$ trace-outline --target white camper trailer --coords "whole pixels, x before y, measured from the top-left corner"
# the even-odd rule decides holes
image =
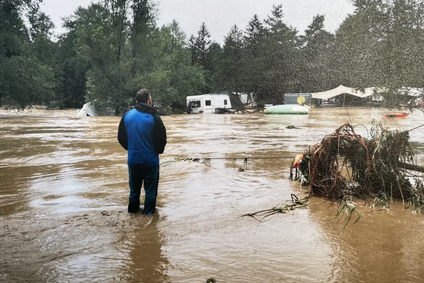
[[[187,113],[213,113],[224,112],[221,110],[229,110],[232,108],[230,99],[228,95],[224,94],[205,94],[201,95],[188,96],[186,97],[187,107]]]

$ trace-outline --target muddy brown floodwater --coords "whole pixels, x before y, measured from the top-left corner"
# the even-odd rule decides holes
[[[391,203],[390,209],[371,208],[358,202],[358,208],[363,217],[358,223],[345,226],[343,220],[336,220],[337,206],[318,198],[312,198],[307,209],[298,209],[290,213],[274,215],[261,222],[241,215],[284,204],[301,191],[298,183],[288,180],[292,158],[346,122],[358,125],[357,132],[365,135],[371,119],[381,120],[384,109],[376,108],[328,109],[311,109],[310,115],[266,115],[262,113],[225,115],[174,115],[162,117],[168,132],[168,144],[161,158],[158,212],[154,216],[130,215],[126,211],[128,192],[126,153],[117,142],[117,129],[120,117],[76,117],[76,110],[56,111],[35,110],[18,113],[0,110],[0,282],[204,282],[212,276],[219,282],[424,282],[424,214],[414,214],[399,203]],[[404,119],[394,118],[382,120],[389,129],[411,129],[423,123],[424,113],[416,110]],[[424,165],[424,127],[410,132],[410,140],[417,151],[419,164]]]

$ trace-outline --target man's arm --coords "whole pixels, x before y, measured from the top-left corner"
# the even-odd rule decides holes
[[[154,116],[154,124],[153,133],[154,147],[157,154],[162,154],[164,151],[165,146],[167,142],[167,138],[166,129],[163,123],[163,122],[158,114],[157,114],[155,115]]]
[[[120,144],[125,150],[128,150],[128,143],[127,132],[124,121],[125,114],[121,119],[119,124],[118,131],[118,135],[117,137]]]

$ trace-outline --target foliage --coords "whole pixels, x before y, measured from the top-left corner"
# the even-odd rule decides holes
[[[265,103],[282,103],[281,97],[284,93],[291,92],[299,92],[301,87],[300,84],[299,75],[303,69],[299,60],[300,44],[297,35],[297,31],[283,23],[283,18],[282,5],[274,6],[270,16],[265,20],[264,31],[264,36],[260,43],[260,47],[261,51],[257,60],[259,62],[258,66],[260,74],[259,79],[255,79],[257,89],[252,92],[256,92],[256,99]]]
[[[228,35],[225,39],[224,45],[222,62],[223,66],[222,71],[222,75],[226,78],[223,82],[223,88],[226,90],[232,90],[237,93],[241,92],[243,89],[243,73],[240,71],[243,70],[243,49],[244,45],[243,38],[243,32],[239,30],[237,26],[234,26]]]
[[[242,77],[242,81],[243,88],[240,92],[253,93],[259,93],[261,86],[262,80],[263,82],[265,63],[262,57],[264,40],[266,35],[266,30],[263,23],[258,18],[255,14],[249,23],[244,34],[244,46],[242,56],[242,67],[240,71]]]
[[[399,94],[399,89],[406,87],[424,87],[424,80],[421,75],[424,71],[424,23],[422,16],[424,5],[423,1],[379,0],[351,1],[357,10],[348,16],[334,34],[325,30],[325,15],[316,15],[303,34],[285,24],[282,5],[274,6],[267,17],[263,21],[255,14],[243,30],[233,25],[222,45],[213,41],[206,25],[202,24],[196,36],[191,35],[188,41],[176,22],[159,28],[156,22],[156,8],[152,0],[103,0],[86,8],[78,8],[70,18],[65,19],[64,26],[67,30],[57,41],[53,40],[53,25],[48,16],[39,11],[40,0],[9,0],[0,2],[0,103],[22,108],[38,103],[53,107],[82,107],[83,103],[90,101],[103,113],[120,114],[132,107],[134,94],[142,87],[147,88],[152,92],[155,105],[169,112],[179,112],[185,108],[185,96],[211,92],[253,93],[258,104],[281,103],[283,94],[290,92],[316,92],[334,88],[341,84],[361,89],[372,86],[386,88],[384,106],[393,107],[407,103],[410,98]]]
[[[22,109],[34,104],[43,104],[51,99],[53,87],[54,77],[53,72],[49,68],[34,57],[18,56],[14,56],[2,60],[2,69],[0,72],[0,77],[3,82],[0,91],[2,95],[3,106],[16,107]]]
[[[65,19],[64,27],[68,28],[68,33],[60,37],[58,43],[59,47],[57,59],[60,76],[58,83],[57,93],[62,95],[63,107],[68,108],[80,108],[85,102],[87,74],[90,68],[89,62],[81,56],[81,55],[75,47],[77,40],[77,35],[75,26],[76,22],[69,19]]]
[[[194,66],[201,67],[203,71],[203,76],[205,81],[205,85],[201,90],[202,93],[218,92],[222,90],[222,72],[223,70],[221,65],[222,59],[222,50],[221,46],[217,43],[210,40],[210,34],[204,22],[199,29],[197,37],[191,36],[189,40],[189,46],[191,53],[192,65]]]
[[[210,34],[204,22],[203,22],[198,32],[198,36],[197,37],[191,36],[189,42],[189,46],[191,51],[193,64],[197,64],[202,66],[205,67],[208,65],[208,58],[207,54],[208,54],[211,43],[210,36]]]
[[[56,47],[48,38],[53,25],[48,17],[38,10],[38,5],[40,1],[21,1],[16,0],[12,1],[0,1],[0,105],[21,109],[34,104],[48,104],[54,100],[54,90],[56,81],[54,77],[54,56]],[[22,14],[26,14],[29,21],[29,26],[25,25]]]
[[[199,67],[192,67],[185,47],[184,38],[179,30],[177,23],[158,29],[155,24],[155,20],[152,14],[152,8],[147,1],[115,1],[109,0],[104,5],[94,4],[87,9],[77,10],[75,28],[77,40],[75,44],[79,54],[89,63],[90,68],[87,72],[87,86],[86,101],[93,101],[97,109],[102,113],[122,114],[134,104],[134,94],[142,87],[148,88],[153,95],[154,103],[158,106],[174,111],[183,108],[183,100],[181,96],[195,91],[204,84]]]
[[[342,199],[339,204],[337,212],[336,217],[342,218],[344,213],[346,215],[344,227],[349,223],[354,213],[358,216],[357,217],[354,223],[356,223],[360,220],[362,216],[361,215],[357,210],[355,204],[349,197]]]
[[[300,75],[300,79],[302,82],[301,92],[317,92],[337,87],[340,83],[334,78],[337,78],[337,72],[334,62],[333,64],[335,44],[335,36],[324,30],[324,25],[325,17],[322,15],[317,15],[305,31],[305,35],[299,37],[302,44],[301,60],[305,70]]]

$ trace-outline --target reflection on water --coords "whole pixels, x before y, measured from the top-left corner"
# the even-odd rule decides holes
[[[270,217],[262,222],[241,215],[283,204],[290,199],[290,194],[300,192],[299,184],[288,180],[291,159],[348,121],[356,126],[357,133],[366,136],[370,121],[382,119],[383,109],[312,109],[308,115],[265,115],[261,113],[237,115],[174,115],[163,117],[168,133],[168,144],[161,158],[161,178],[159,187],[158,214],[152,217],[127,214],[128,184],[125,151],[117,144],[116,135],[120,117],[76,117],[76,111],[35,111],[18,114],[0,110],[0,199],[1,235],[0,281],[70,282],[205,282],[210,276],[221,282],[417,282],[424,278],[424,216],[415,214],[395,202],[390,210],[372,210],[362,204],[358,205],[363,217],[358,223],[343,228],[343,222],[335,220],[336,206],[319,199],[312,199],[309,208]],[[422,123],[423,112],[413,112],[406,118],[380,120],[391,129],[412,129]],[[424,165],[423,129],[410,131],[410,140],[417,150],[419,164]]]
[[[127,282],[171,282],[165,271],[169,265],[169,263],[162,249],[163,242],[164,240],[158,227],[158,224],[165,219],[160,220],[157,213],[153,217],[137,216],[136,217],[148,219],[144,226],[134,226],[132,230],[127,232],[121,239],[122,252],[128,253],[129,257],[125,262],[122,272],[123,276],[121,277]]]
[[[320,224],[327,240],[332,246],[337,262],[339,275],[343,282],[422,282],[424,275],[424,243],[420,235],[424,228],[424,220],[422,215],[413,214],[409,211],[402,208],[401,204],[397,203],[392,205],[392,210],[381,209],[377,211],[364,207],[359,207],[363,217],[360,221],[353,225],[349,224],[348,228],[343,229],[343,221],[338,221],[324,209],[329,209],[335,212],[335,205],[332,209],[320,199],[313,199],[309,206],[313,218]]]

